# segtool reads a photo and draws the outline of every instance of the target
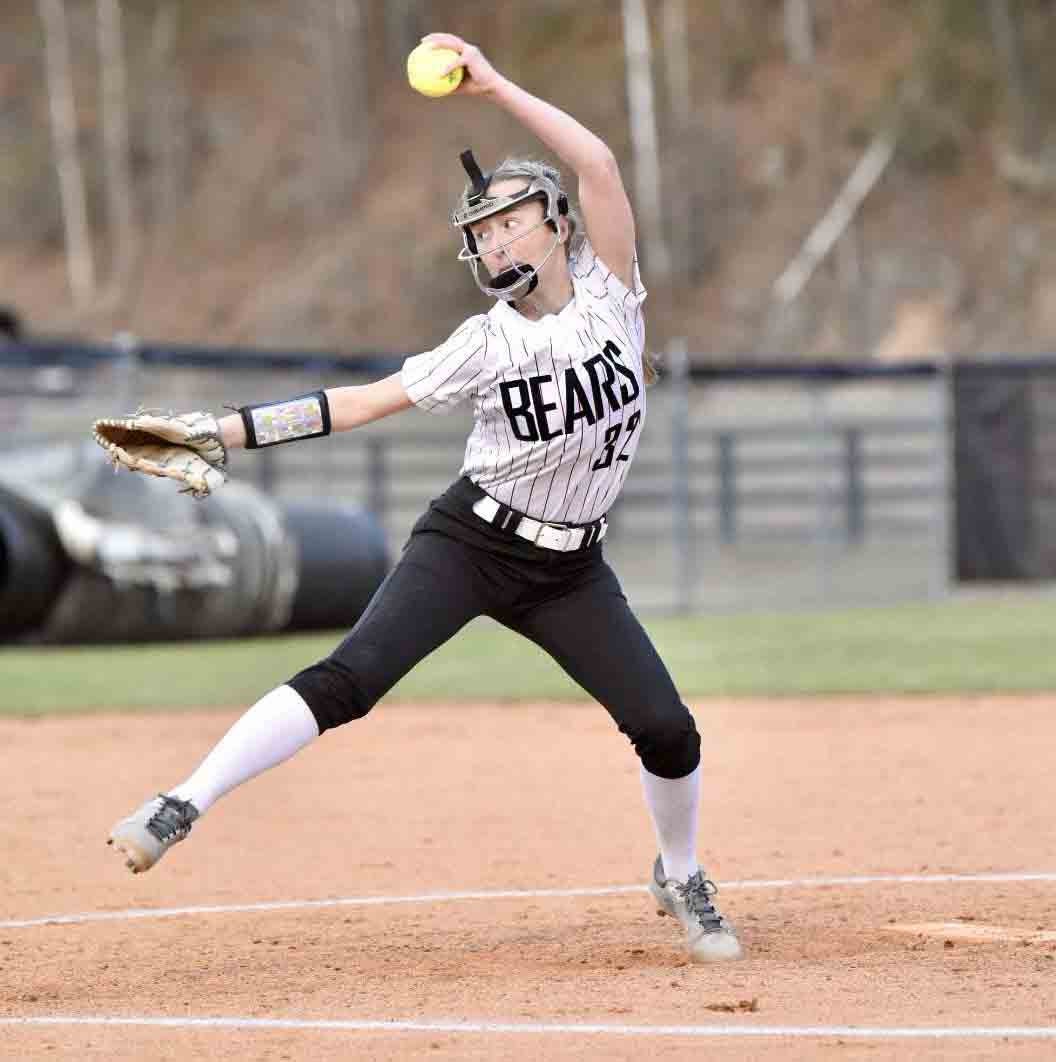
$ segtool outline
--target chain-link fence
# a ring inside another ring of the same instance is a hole
[[[943,373],[863,375],[840,373],[687,376],[675,351],[669,374],[650,392],[646,428],[626,489],[610,514],[611,526],[605,549],[634,605],[649,611],[695,611],[917,599],[944,594],[951,580],[951,485],[947,387]],[[18,429],[5,434],[54,446],[55,461],[103,461],[103,454],[87,442],[92,419],[144,407],[186,410],[269,400],[326,386],[365,382],[370,378],[323,361],[286,359],[265,370],[258,359],[226,357],[221,368],[151,364],[145,369],[134,352],[113,360],[9,368],[0,381],[0,412]],[[316,442],[232,455],[232,473],[286,500],[327,498],[355,503],[378,515],[395,554],[424,506],[457,476],[470,423],[468,411],[442,418],[411,412]]]

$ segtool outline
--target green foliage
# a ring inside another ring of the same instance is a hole
[[[937,110],[931,105],[913,105],[905,108],[900,116],[899,159],[907,168],[919,173],[949,174],[957,171],[962,157],[964,133],[960,126],[951,119],[951,115]]]
[[[574,7],[559,8],[552,6],[545,6],[533,12],[532,17],[520,20],[517,44],[522,53],[533,54],[545,54],[561,44],[564,39],[576,33],[583,21],[582,16]]]
[[[974,129],[990,121],[993,117],[998,88],[993,60],[989,48],[956,48],[945,46],[934,49],[924,64],[925,95],[934,105],[951,109],[966,129]]]
[[[986,2],[965,2],[965,0],[940,0],[939,5],[941,11],[939,19],[943,32],[955,41],[972,41],[989,38],[990,30]],[[930,6],[934,6],[934,0],[930,0]]]
[[[1056,598],[1010,594],[1004,597],[874,609],[752,614],[652,620],[648,628],[684,697],[840,694],[946,694],[1056,690],[1056,658],[1051,651],[1051,633],[1056,622]],[[23,716],[103,710],[171,710],[201,707],[234,708],[246,705],[334,647],[342,635],[338,633],[194,644],[0,650],[0,673],[4,676],[1,715]],[[489,621],[477,621],[418,667],[389,695],[389,700],[504,701],[584,699],[585,695],[536,647]]]
[[[737,43],[722,54],[722,91],[725,98],[729,100],[740,99],[746,95],[754,72],[761,59],[760,53],[749,38]]]
[[[897,114],[900,132],[899,149],[901,162],[912,170],[925,173],[951,173],[957,170],[967,142],[992,122],[995,114],[999,88],[986,5],[958,0],[930,0],[925,4],[906,4],[921,44],[912,65],[892,80],[891,90],[877,114],[885,122],[893,112]]]

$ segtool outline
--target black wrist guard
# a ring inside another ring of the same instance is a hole
[[[260,448],[303,439],[325,436],[331,433],[330,411],[325,391],[320,390],[277,402],[243,406],[238,409],[245,428],[247,449]]]

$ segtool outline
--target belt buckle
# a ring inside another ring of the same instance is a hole
[[[530,517],[522,516],[512,530],[515,534],[531,543],[535,544],[542,529],[547,525]]]
[[[564,551],[568,548],[567,543],[568,532],[544,523],[535,537],[535,544],[556,551]]]
[[[578,550],[583,544],[587,531],[583,528],[571,528],[566,531],[567,538],[564,550],[567,552]]]

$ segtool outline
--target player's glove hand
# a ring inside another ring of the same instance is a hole
[[[141,411],[130,417],[96,420],[93,426],[95,438],[116,468],[121,467],[151,475],[171,478],[184,484],[183,490],[199,498],[207,496],[226,481],[227,451],[221,438],[216,418],[205,412],[171,415]]]

